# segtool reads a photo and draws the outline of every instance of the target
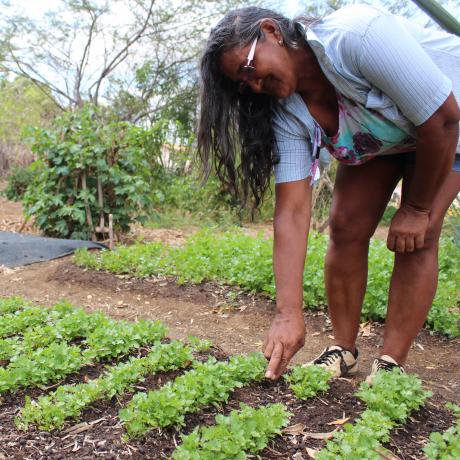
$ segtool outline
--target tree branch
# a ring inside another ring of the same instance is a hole
[[[110,62],[102,72],[96,84],[96,88],[94,98],[96,104],[97,104],[100,88],[102,82],[104,78],[112,72],[119,64],[125,60],[128,55],[128,51],[131,46],[140,39],[147,28],[150,19],[153,14],[153,7],[156,0],[151,0],[150,7],[149,6],[147,17],[139,31],[132,36],[125,45],[116,55]],[[91,88],[94,86],[93,84]]]

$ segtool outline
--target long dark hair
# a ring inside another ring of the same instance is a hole
[[[253,210],[258,207],[269,185],[272,170],[278,159],[273,147],[272,112],[275,98],[269,95],[252,93],[241,95],[238,91],[238,84],[225,77],[219,67],[220,58],[224,52],[236,47],[245,47],[255,39],[264,40],[260,27],[261,20],[268,18],[274,21],[282,35],[284,44],[289,47],[298,48],[301,34],[295,27],[295,22],[271,10],[255,7],[248,7],[230,11],[210,32],[201,61],[201,102],[198,131],[198,153],[203,165],[206,178],[213,169],[227,190],[244,206],[251,195]],[[309,22],[309,18],[302,18],[302,22]]]

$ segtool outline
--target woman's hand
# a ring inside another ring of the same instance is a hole
[[[305,344],[305,326],[303,313],[301,309],[296,309],[288,311],[278,312],[272,322],[270,329],[266,335],[263,347],[263,352],[265,356],[269,361],[266,377],[273,380],[278,379],[285,371],[289,362],[294,355]]]
[[[404,203],[393,217],[391,223],[387,240],[387,246],[389,250],[400,253],[408,253],[424,247],[425,235],[428,227],[429,219],[429,211],[425,210],[420,210]]]

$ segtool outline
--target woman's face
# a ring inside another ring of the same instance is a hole
[[[281,36],[277,30],[273,27],[262,24],[261,28],[264,33],[264,37],[258,40],[256,46],[252,65],[255,69],[252,75],[251,80],[246,83],[250,90],[255,93],[264,93],[279,98],[284,98],[292,94],[296,89],[297,81],[296,74],[294,70],[294,63],[287,48],[284,43],[280,44]],[[238,83],[246,81],[243,67],[247,64],[247,59],[252,43],[242,48],[234,48],[224,53],[221,57],[220,64],[220,68],[224,75],[231,80]]]

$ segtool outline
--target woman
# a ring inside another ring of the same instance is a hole
[[[272,11],[253,7],[229,12],[211,32],[201,63],[202,91],[199,133],[199,151],[207,171],[213,166],[221,180],[235,193],[240,193],[245,200],[251,193],[256,207],[267,189],[273,167],[275,172],[274,269],[277,293],[275,317],[266,336],[263,351],[268,361],[267,378],[276,379],[284,372],[291,358],[304,344],[305,328],[302,309],[302,278],[310,219],[311,187],[317,173],[317,160],[320,146],[325,147],[339,162],[330,215],[330,239],[325,268],[328,303],[335,341],[312,362],[329,368],[337,376],[356,373],[358,354],[355,344],[366,285],[369,241],[399,180],[403,181],[402,202],[391,223],[386,246],[395,253],[382,353],[374,360],[370,378],[380,369],[387,370],[404,365],[409,349],[426,318],[436,290],[438,241],[445,213],[460,189],[459,109],[455,96],[460,101],[460,38],[443,32],[429,31],[372,7],[362,5],[344,8],[320,20],[301,17],[292,21]]]

